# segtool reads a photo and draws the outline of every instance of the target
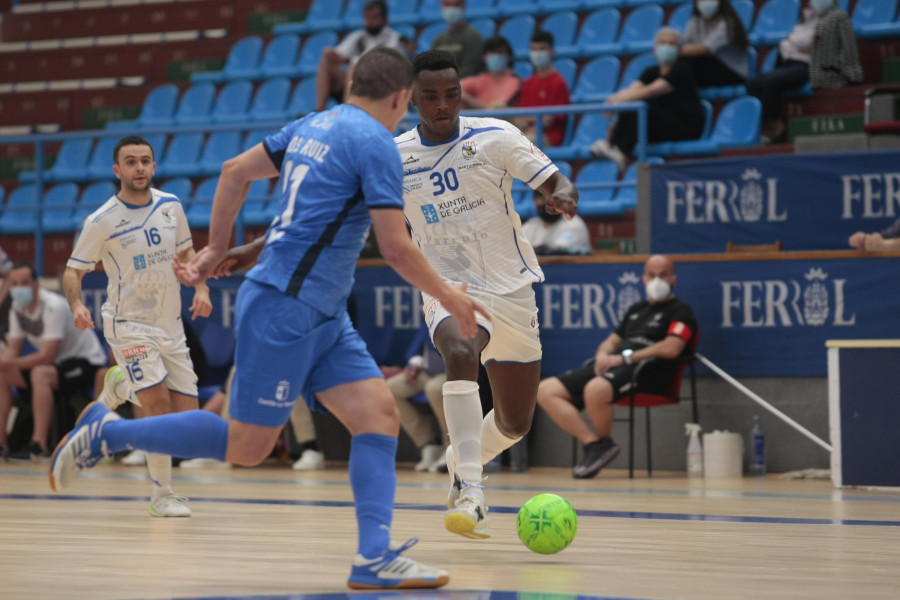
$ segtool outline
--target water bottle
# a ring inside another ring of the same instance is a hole
[[[688,477],[703,477],[703,463],[704,461],[702,445],[700,439],[700,434],[701,428],[699,424],[691,423],[685,423],[686,433],[689,437],[689,441],[686,452],[686,468]]]
[[[754,418],[753,426],[751,431],[752,449],[752,461],[750,469],[751,476],[762,477],[766,475],[765,451],[765,434],[761,425],[760,418],[757,414]]]

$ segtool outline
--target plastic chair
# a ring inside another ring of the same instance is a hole
[[[333,47],[337,45],[337,34],[333,31],[322,31],[312,35],[306,39],[303,45],[298,63],[298,73],[300,77],[306,77],[310,75],[315,75],[319,67],[319,62],[323,49],[327,47]]]
[[[544,14],[553,13],[560,11],[577,11],[583,9],[582,0],[538,0],[539,11]]]
[[[419,34],[417,41],[417,50],[420,52],[430,50],[435,38],[441,33],[446,30],[446,24],[442,23],[434,23],[425,27]]]
[[[556,147],[548,147],[543,149],[546,155],[553,160],[575,160],[579,158],[590,158],[588,149],[595,140],[606,137],[609,121],[601,112],[591,112],[583,115],[575,127],[571,141]]]
[[[733,0],[732,5],[743,23],[745,28],[748,32],[752,30],[753,20],[755,9],[754,4],[752,0]],[[692,6],[691,2],[686,6]]]
[[[861,38],[875,38],[890,37],[900,35],[900,14],[898,20],[894,21],[897,10],[897,4],[895,0],[858,0],[853,12],[851,19],[854,29]]]
[[[227,123],[242,122],[248,120],[248,111],[253,92],[253,84],[247,80],[238,80],[227,83],[220,91],[210,115],[210,123]]]
[[[222,165],[225,161],[239,154],[242,138],[240,132],[236,131],[219,131],[211,134],[204,147],[202,154],[199,159],[199,166],[198,170],[200,175],[206,176],[220,173]]]
[[[97,181],[87,186],[81,193],[76,207],[73,213],[72,220],[74,231],[81,228],[86,217],[92,213],[113,196],[118,190],[117,186],[110,181]]]
[[[443,18],[441,12],[441,0],[422,0],[422,3],[419,9],[417,25],[424,25],[432,23],[441,22],[443,25]]]
[[[273,34],[280,35],[285,33],[300,34],[307,34],[317,31],[337,30],[342,27],[343,1],[329,0],[312,0],[304,22],[284,23],[273,27]]]
[[[648,476],[652,476],[651,428],[650,423],[650,407],[677,404],[680,400],[684,369],[689,368],[690,386],[690,398],[692,403],[693,423],[699,423],[695,367],[694,363],[697,344],[699,340],[699,332],[695,332],[691,340],[686,346],[675,374],[670,381],[664,394],[638,393],[637,384],[644,366],[657,359],[650,359],[642,361],[637,365],[632,374],[631,394],[614,403],[620,406],[627,403],[629,410],[627,420],[629,427],[628,443],[629,447],[629,478],[634,478],[634,438],[635,408],[645,408],[647,455],[647,468]]]
[[[569,90],[573,89],[575,82],[575,78],[577,70],[577,66],[574,60],[569,58],[558,58],[553,63],[555,68],[565,80]]]
[[[152,89],[145,99],[140,114],[134,123],[139,127],[148,127],[167,126],[173,124],[174,115],[179,97],[179,88],[173,84],[164,84]]]
[[[77,181],[86,179],[86,170],[87,162],[91,154],[91,149],[94,141],[92,138],[66,139],[62,144],[52,167],[43,172],[44,182]],[[36,181],[36,171],[25,171],[19,174],[19,181],[28,183]]]
[[[247,132],[243,140],[241,151],[246,151],[263,141],[263,140],[274,132],[267,129],[255,129]]]
[[[218,182],[218,176],[212,176],[204,180],[198,185],[190,204],[186,211],[186,215],[188,222],[192,227],[201,228],[208,228],[210,221],[212,204]]]
[[[636,206],[637,193],[635,187],[620,187],[615,190],[614,198],[624,210],[633,210]],[[637,168],[640,163],[634,161],[628,168],[622,178],[622,181],[636,182],[637,178]],[[664,160],[657,156],[649,156],[645,162],[651,164],[664,164]]]
[[[519,78],[523,80],[533,75],[534,73],[534,68],[532,64],[529,60],[516,60],[513,65],[513,71]]]
[[[246,199],[241,210],[241,217],[245,225],[256,226],[266,226],[271,222],[275,215],[275,210],[269,198],[270,180],[256,180],[252,183]]]
[[[486,17],[495,18],[503,15],[497,5],[497,0],[482,0],[480,1],[466,2],[466,19],[470,21]]]
[[[684,31],[692,13],[693,7],[693,2],[688,2],[677,7],[672,11],[667,22],[667,26],[671,27],[681,32]],[[733,4],[737,10],[736,2],[743,2],[743,0],[735,0]],[[750,4],[751,12],[753,7],[751,2],[747,0]]]
[[[200,133],[186,133],[175,135],[169,145],[162,160],[157,163],[156,177],[197,176],[201,174],[199,159],[203,144],[204,135]]]
[[[576,178],[575,183],[579,190],[580,196],[578,207],[578,213],[583,216],[591,217],[598,216],[619,215],[624,212],[620,204],[614,198],[616,188],[583,189],[581,186],[586,183],[613,182],[618,179],[618,166],[611,161],[599,160],[586,163],[579,172]]]
[[[192,83],[206,82],[217,83],[223,83],[230,80],[246,78],[253,79],[262,76],[259,67],[264,44],[262,39],[258,36],[249,36],[239,40],[232,46],[226,59],[225,65],[221,71],[213,71],[199,72],[192,74],[190,79]]]
[[[627,16],[623,24],[622,31],[618,40],[622,52],[628,54],[635,54],[652,50],[656,33],[663,24],[664,12],[659,5],[647,5],[636,9]]]
[[[520,14],[505,21],[498,29],[498,34],[506,39],[512,46],[515,58],[528,58],[530,49],[530,40],[535,29],[535,20],[533,16],[526,14]]]
[[[73,215],[75,210],[78,198],[78,185],[73,182],[59,183],[46,192],[43,201],[42,217],[41,221],[45,233],[66,233],[74,231]]]
[[[641,73],[649,67],[656,66],[658,62],[652,52],[648,52],[634,57],[630,60],[622,72],[620,81],[617,89],[622,89],[627,87],[640,77]]]
[[[590,102],[602,102],[613,93],[620,74],[620,60],[613,56],[600,56],[585,64],[578,78],[572,94],[573,103]]]
[[[397,26],[404,25],[412,25],[418,22],[418,10],[419,0],[387,0],[387,4],[390,23],[393,28],[397,29]]]
[[[777,44],[787,35],[797,22],[800,14],[800,0],[768,0],[760,9],[753,28],[750,33],[751,44],[756,46],[761,44],[772,45]]]
[[[189,202],[191,198],[193,185],[190,179],[186,177],[177,177],[170,180],[159,186],[159,189],[176,197],[184,204]]]
[[[354,30],[363,27],[364,18],[363,11],[363,6],[367,0],[347,0],[343,13],[342,25],[341,29],[346,30]]]
[[[760,145],[760,121],[762,109],[760,101],[755,98],[747,96],[733,100],[723,107],[716,121],[714,130],[709,139],[704,140],[673,142],[671,151],[678,156],[690,156],[706,154],[716,154],[722,148]]]
[[[259,77],[267,79],[278,77],[290,78],[299,76],[298,60],[300,55],[300,38],[295,34],[285,34],[277,37],[268,43],[259,66]]]
[[[556,56],[577,58],[582,57],[600,55],[596,48],[613,42],[618,32],[621,18],[619,11],[613,8],[606,8],[590,13],[583,22],[579,30],[577,41],[574,46],[562,46],[556,45]]]
[[[316,82],[314,77],[310,77],[300,82],[295,88],[292,94],[286,109],[287,113],[287,119],[295,119],[309,112],[314,111],[316,102],[315,91]]]
[[[208,116],[212,108],[215,97],[215,86],[211,83],[207,82],[199,83],[193,85],[184,92],[173,119],[174,123],[180,125],[187,124],[208,122]]]
[[[539,6],[537,0],[499,0],[497,3],[496,11],[503,16],[509,17],[510,16],[528,15],[530,16],[540,14]]]
[[[481,18],[470,21],[470,25],[479,31],[483,39],[488,39],[494,36],[496,29],[496,22],[491,18]]]
[[[118,142],[119,138],[112,136],[106,136],[98,139],[90,158],[85,168],[85,172],[86,178],[90,180],[111,179],[115,177],[111,167],[114,163],[113,152]]]
[[[270,121],[283,120],[288,117],[286,109],[291,89],[291,82],[285,77],[276,77],[265,81],[257,90],[247,114],[250,121]]]
[[[554,47],[565,46],[574,46],[578,23],[578,15],[573,11],[562,11],[549,15],[543,22],[540,28],[542,31],[546,31],[552,34],[554,38]]]
[[[620,8],[625,6],[625,0],[583,0],[582,9],[587,11],[610,7],[615,8]]]
[[[10,193],[0,215],[0,234],[33,234],[37,227],[36,206],[38,201],[36,185],[26,184],[18,187]]]

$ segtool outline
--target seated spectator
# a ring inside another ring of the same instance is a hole
[[[499,108],[505,108],[514,103],[520,91],[521,81],[511,68],[514,53],[510,44],[506,39],[500,36],[495,36],[484,42],[483,57],[487,71],[483,73],[462,79],[460,83],[462,91],[462,107],[470,109]]]
[[[466,0],[441,0],[441,13],[448,26],[447,30],[441,33],[433,40],[431,49],[447,51],[453,55],[458,64],[460,77],[463,78],[475,75],[480,71],[483,40],[480,32],[467,22],[465,16]]]
[[[662,394],[677,370],[683,353],[698,329],[691,307],[673,295],[672,290],[677,281],[674,265],[668,257],[654,254],[645,262],[643,278],[648,300],[634,303],[627,311],[616,330],[599,345],[595,357],[574,370],[541,381],[538,392],[538,402],[554,422],[581,442],[584,448],[583,459],[572,468],[574,478],[592,478],[618,455],[620,447],[610,438],[614,414],[612,404],[629,397],[633,372],[639,363],[652,359],[642,370],[636,388],[643,393]],[[586,408],[591,425],[586,422],[580,413]]]
[[[590,236],[587,226],[581,217],[576,214],[571,220],[563,218],[561,213],[551,213],[546,210],[546,199],[539,191],[535,190],[533,198],[537,215],[527,220],[522,227],[523,233],[534,249],[536,255],[590,254]]]
[[[106,366],[106,355],[96,334],[91,330],[81,331],[75,327],[73,315],[68,303],[62,295],[41,288],[33,264],[22,262],[16,264],[7,277],[12,301],[6,350],[0,356],[0,460],[8,458],[41,462],[49,460],[48,439],[56,392],[66,398],[74,392],[91,389],[94,384],[96,371]],[[11,456],[7,436],[7,421],[13,401],[13,388],[30,391],[34,422],[31,441],[19,452]],[[26,339],[36,349],[33,353],[22,355]]]
[[[696,139],[702,135],[705,119],[705,113],[689,63],[679,53],[682,38],[677,30],[664,26],[655,35],[654,53],[659,64],[643,71],[638,79],[629,86],[613,94],[606,102],[610,104],[641,100],[647,102],[647,137],[649,142],[684,140]],[[594,157],[603,157],[614,160],[622,173],[627,167],[637,142],[637,113],[632,111],[619,113],[608,140],[598,139],[589,150]]]
[[[815,89],[835,89],[863,83],[864,76],[859,58],[857,44],[851,20],[848,14],[835,5],[835,0],[810,0],[810,3],[819,15],[819,19],[810,55],[810,84]]]
[[[685,30],[683,44],[680,51],[681,56],[690,64],[698,87],[722,86],[743,84],[749,75],[748,35],[742,21],[729,0],[695,0],[693,11]]]
[[[388,11],[385,2],[378,0],[373,0],[363,4],[364,28],[350,33],[335,48],[325,48],[322,53],[316,78],[316,111],[325,110],[330,97],[339,103],[344,101],[347,85],[352,75],[353,66],[360,56],[372,48],[384,46],[404,51],[399,34],[388,26]]]
[[[850,236],[849,241],[849,246],[865,251],[887,251],[900,250],[900,218],[888,228],[880,232],[873,233],[857,232]]]
[[[538,31],[532,36],[530,43],[530,59],[534,67],[534,74],[523,81],[516,107],[539,107],[571,104],[568,86],[565,80],[554,67],[554,38],[550,32]],[[520,119],[518,125],[531,141],[545,145],[558,146],[563,142],[567,116],[546,114],[542,117],[543,139],[537,142],[534,117]]]

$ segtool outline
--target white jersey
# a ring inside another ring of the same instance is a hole
[[[156,189],[151,189],[151,200],[147,205],[136,207],[123,202],[115,195],[87,218],[66,267],[89,271],[101,260],[108,277],[108,297],[102,308],[104,321],[127,321],[151,324],[173,332],[181,332],[183,326],[178,322],[181,312],[180,284],[173,273],[172,262],[177,253],[192,246],[192,238],[182,206],[178,198]],[[114,332],[107,330],[106,336],[114,336]]]
[[[414,239],[438,274],[449,283],[468,283],[470,288],[498,294],[507,294],[532,283],[543,281],[543,275],[532,247],[522,232],[520,218],[514,209],[511,188],[513,178],[521,179],[535,189],[559,169],[516,128],[507,122],[491,118],[460,117],[460,129],[457,135],[446,142],[435,144],[421,138],[417,128],[395,138],[404,168],[404,211]]]

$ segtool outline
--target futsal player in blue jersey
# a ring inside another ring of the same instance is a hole
[[[281,176],[281,197],[278,214],[266,233],[264,250],[240,289],[236,304],[236,371],[231,390],[230,420],[201,410],[135,420],[121,419],[98,402],[89,406],[53,454],[50,476],[51,488],[61,490],[82,470],[115,452],[130,448],[190,458],[211,458],[240,465],[257,465],[269,455],[299,393],[313,408],[328,409],[349,429],[352,439],[348,473],[356,502],[359,542],[348,583],[351,588],[434,588],[450,581],[446,571],[423,565],[403,555],[415,540],[397,546],[389,539],[396,482],[395,469],[399,416],[392,394],[345,311],[356,263],[369,228],[373,227],[383,257],[409,283],[438,298],[459,322],[461,334],[470,337],[476,333],[475,312],[486,312],[459,287],[448,285],[434,272],[409,237],[403,213],[401,165],[391,134],[407,110],[414,74],[409,60],[399,51],[380,47],[363,55],[354,70],[348,103],[295,121],[257,146],[224,163],[214,200],[208,244],[186,265],[175,260],[174,269],[182,283],[202,281],[223,261],[234,220],[253,180]]]

